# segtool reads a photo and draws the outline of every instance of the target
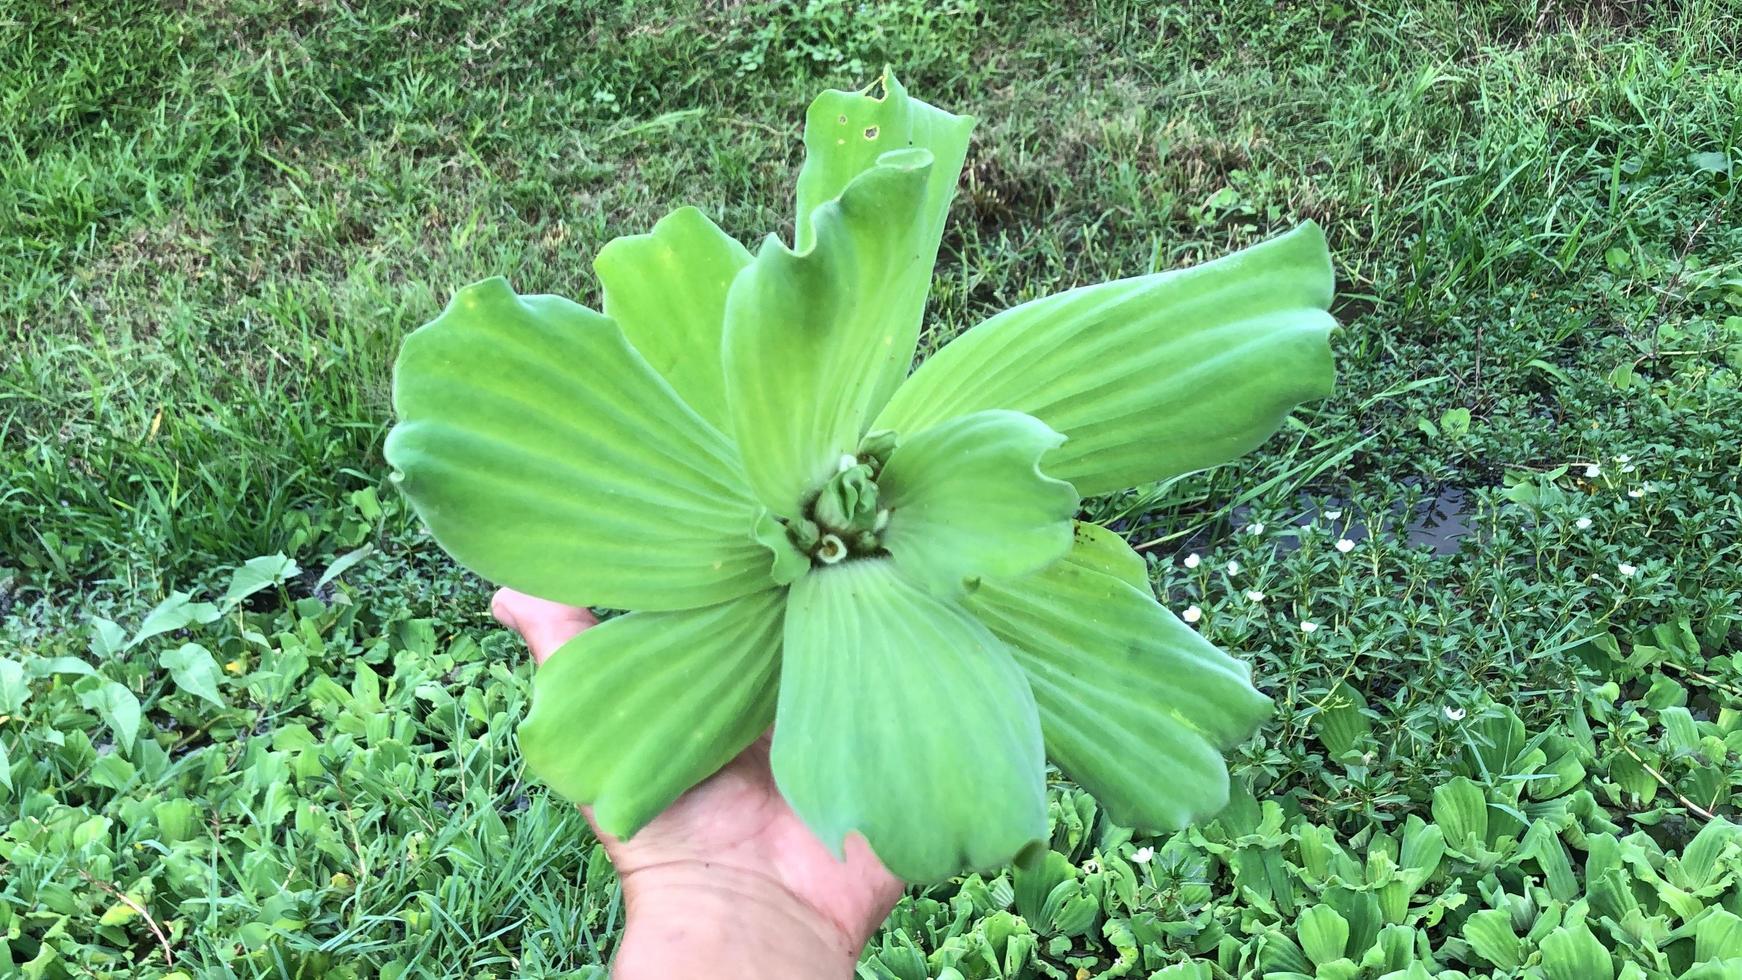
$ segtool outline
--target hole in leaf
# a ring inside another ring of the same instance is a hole
[[[879,133],[879,127],[875,126],[870,126],[865,129],[864,134],[866,139],[871,140],[875,140]]]
[[[843,113],[839,115],[838,122],[840,125],[844,125],[848,124],[849,120],[847,115]]]

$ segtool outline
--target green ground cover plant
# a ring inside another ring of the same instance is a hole
[[[674,200],[702,206],[735,239],[792,229],[786,194],[802,162],[792,115],[818,89],[855,84],[889,62],[928,100],[980,115],[925,311],[924,352],[999,310],[1072,286],[1194,265],[1315,220],[1336,257],[1339,389],[1233,465],[1085,500],[1079,518],[1111,527],[1144,556],[1156,596],[1212,643],[1243,656],[1277,713],[1231,755],[1235,804],[1175,835],[1135,834],[1056,771],[1047,784],[1049,854],[1031,870],[966,876],[913,891],[865,956],[866,977],[1724,977],[1736,972],[1739,530],[1742,231],[1736,215],[1742,17],[1732,4],[974,4],[515,5],[25,4],[0,11],[0,936],[0,969],[34,977],[592,976],[609,957],[620,916],[614,879],[577,813],[528,777],[513,734],[532,692],[525,655],[485,617],[486,586],[448,561],[388,482],[389,368],[403,336],[448,301],[442,286],[508,273],[522,292],[590,294],[589,259],[607,239],[650,227]]]

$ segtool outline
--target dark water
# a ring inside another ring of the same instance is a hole
[[[1436,555],[1455,554],[1463,541],[1475,533],[1472,501],[1466,488],[1447,485],[1421,500],[1405,514],[1406,505],[1398,501],[1383,515],[1366,514],[1350,502],[1332,499],[1319,506],[1306,501],[1306,512],[1294,522],[1296,526],[1306,526],[1323,517],[1326,512],[1341,511],[1340,519],[1326,521],[1345,530],[1338,536],[1359,542],[1380,533],[1401,534],[1409,546],[1429,549]],[[1299,547],[1296,539],[1289,537],[1277,542],[1284,551]]]
[[[1401,537],[1408,546],[1427,549],[1439,557],[1456,553],[1464,540],[1476,536],[1474,502],[1468,488],[1446,484],[1410,502],[1395,500],[1383,509],[1370,511],[1339,497],[1315,498],[1303,494],[1297,500],[1298,510],[1287,526],[1304,528],[1316,524],[1333,528],[1336,537],[1359,542],[1378,536]],[[1188,537],[1160,546],[1156,553],[1181,555],[1209,550],[1213,545],[1243,531],[1252,521],[1251,507],[1235,507],[1227,524],[1218,523]],[[1298,535],[1272,533],[1265,538],[1281,555],[1300,548]]]

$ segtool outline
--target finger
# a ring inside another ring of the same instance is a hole
[[[499,622],[519,633],[531,652],[535,662],[541,664],[567,641],[599,621],[588,609],[563,605],[504,588],[495,593],[492,602],[492,613]]]

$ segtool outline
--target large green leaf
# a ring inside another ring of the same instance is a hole
[[[602,286],[604,313],[618,323],[628,340],[693,408],[719,430],[730,433],[721,352],[725,300],[733,279],[752,259],[747,249],[722,231],[698,209],[685,206],[661,219],[649,234],[621,237],[607,244],[595,258],[594,267]]]
[[[1074,523],[1073,541],[1069,557],[1072,562],[1111,576],[1129,584],[1146,595],[1153,595],[1147,563],[1119,534],[1099,525],[1079,521]]]
[[[771,590],[702,609],[658,613],[632,612],[588,629],[556,651],[535,674],[533,707],[517,732],[522,753],[532,771],[569,800],[592,805],[594,819],[604,831],[623,838],[633,834],[686,790],[720,769],[773,723],[780,654],[783,592]]]
[[[1251,686],[1249,667],[1214,647],[1131,582],[1105,573],[1104,539],[1091,534],[1092,541],[1042,573],[1012,581],[987,580],[965,603],[1009,648],[1027,675],[1039,709],[1048,755],[1073,779],[1096,796],[1116,823],[1156,831],[1173,830],[1220,811],[1228,799],[1228,776],[1221,752],[1247,739],[1271,711],[1270,701]]]
[[[912,433],[958,415],[995,407],[1033,414],[1068,438],[1046,461],[1047,473],[1070,482],[1085,496],[1113,491],[1223,463],[1260,445],[1296,404],[1328,395],[1335,377],[1327,339],[1336,322],[1325,311],[1333,295],[1333,274],[1323,233],[1311,222],[1284,235],[1202,266],[1069,290],[1012,308],[969,330],[931,358],[896,393],[874,426]]]
[[[841,195],[855,177],[876,165],[884,152],[911,147],[929,151],[933,157],[914,243],[919,259],[879,302],[890,305],[886,315],[917,340],[926,295],[950,205],[955,193],[975,122],[972,116],[951,114],[909,96],[892,71],[886,70],[880,81],[861,93],[829,89],[816,98],[807,111],[804,138],[807,156],[798,177],[795,246],[802,251],[816,239],[810,218],[818,206]],[[901,373],[883,376],[874,401],[881,407],[905,375],[905,365]],[[905,347],[911,359],[914,344],[910,340]]]
[[[804,136],[806,158],[797,180],[797,209],[796,246],[803,250],[814,238],[806,218],[820,205],[839,196],[855,177],[876,165],[881,155],[891,150],[914,147],[931,151],[935,162],[930,176],[923,219],[927,234],[922,239],[935,251],[968,149],[975,117],[950,113],[913,98],[890,70],[865,91],[825,90],[807,109]]]
[[[1063,438],[1032,416],[994,410],[957,417],[903,441],[890,456],[878,480],[883,504],[892,514],[882,542],[904,574],[944,593],[958,591],[966,578],[1019,576],[1041,569],[1064,555],[1072,545],[1072,517],[1080,502],[1070,485],[1041,474],[1038,460]]]
[[[838,199],[819,205],[811,216],[815,239],[805,251],[793,252],[772,235],[734,283],[727,300],[724,350],[730,412],[752,488],[767,508],[786,518],[798,517],[805,498],[834,473],[841,455],[855,451],[871,417],[882,407],[883,394],[910,368],[918,327],[902,313],[915,291],[922,297],[929,280],[929,260],[922,253],[922,218],[932,164],[929,152],[915,149],[890,152],[849,184]]]
[[[460,290],[439,318],[407,337],[396,366],[393,397],[400,421],[387,440],[386,454],[410,500],[444,550],[485,578],[540,597],[573,604],[656,610],[698,607],[768,588],[771,554],[750,537],[757,509],[745,491],[741,466],[728,440],[689,408],[628,343],[612,320],[556,296],[517,296],[499,277]]]
[[[1005,863],[1046,834],[1043,746],[1033,696],[1005,647],[956,603],[934,597],[906,579],[889,559],[864,559],[812,571],[793,584],[786,625],[778,713],[770,761],[780,790],[818,837],[838,854],[846,834],[858,830],[889,870],[910,881],[933,881],[968,868],[987,868]]]
[[[214,658],[206,648],[197,643],[187,643],[175,649],[162,651],[159,656],[160,666],[169,671],[174,682],[181,690],[202,698],[221,708],[227,707],[220,690],[222,674]]]

